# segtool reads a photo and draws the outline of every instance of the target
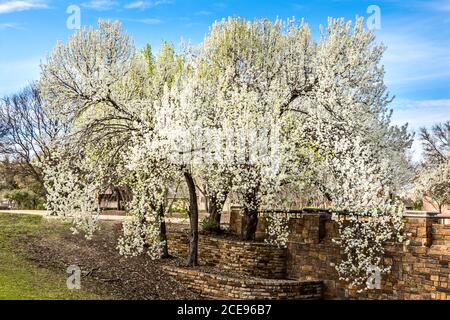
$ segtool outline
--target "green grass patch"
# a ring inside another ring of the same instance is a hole
[[[41,216],[19,215],[0,213],[0,300],[69,300],[92,299],[99,299],[100,297],[84,290],[68,290],[66,284],[67,275],[62,271],[60,273],[35,266],[31,262],[26,259],[26,253],[19,250],[15,244],[18,241],[25,241],[24,235],[45,236],[49,236],[53,233],[63,231],[64,225],[55,221],[45,221]]]

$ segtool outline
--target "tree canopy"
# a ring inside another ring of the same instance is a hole
[[[118,22],[100,21],[97,29],[83,29],[73,35],[66,44],[59,43],[43,65],[39,88],[53,117],[68,124],[71,130],[58,147],[57,160],[47,166],[45,171],[51,211],[74,221],[76,226],[93,234],[97,213],[93,193],[112,183],[130,186],[133,196],[127,207],[133,217],[124,224],[124,234],[119,243],[122,254],[138,254],[146,250],[153,258],[159,257],[166,249],[164,216],[168,209],[167,200],[168,187],[177,181],[184,180],[189,191],[190,239],[188,265],[197,265],[198,221],[197,190],[202,186],[220,213],[225,198],[231,197],[242,205],[245,228],[244,240],[254,238],[260,209],[281,206],[279,194],[286,185],[314,185],[331,201],[341,232],[340,242],[347,257],[336,267],[341,277],[359,285],[363,283],[371,266],[382,266],[383,243],[388,240],[400,240],[402,207],[395,195],[400,189],[398,175],[402,174],[404,152],[412,143],[405,127],[394,127],[390,122],[389,104],[392,100],[383,82],[384,70],[380,63],[384,47],[376,43],[374,34],[364,28],[362,18],[353,23],[340,19],[330,19],[319,40],[314,40],[306,22],[259,19],[250,21],[240,18],[229,18],[215,23],[199,46],[188,45],[177,53],[172,45],[165,43],[155,57],[148,46],[142,51],[136,50],[131,39]],[[274,214],[269,216],[269,242],[286,246],[287,234],[286,219]],[[337,211],[347,213],[346,221],[341,221]]]

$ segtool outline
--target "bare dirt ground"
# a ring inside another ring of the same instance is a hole
[[[53,232],[51,236],[44,236],[25,234],[17,242],[17,246],[24,251],[27,259],[41,267],[65,273],[69,265],[78,265],[82,271],[81,286],[107,299],[154,300],[199,299],[198,295],[183,287],[179,282],[165,274],[161,268],[164,264],[181,265],[182,261],[175,259],[153,261],[145,255],[137,257],[128,258],[120,256],[116,248],[121,226],[120,222],[110,221],[103,221],[102,230],[96,233],[93,239],[88,241],[81,235],[74,235],[66,228]]]

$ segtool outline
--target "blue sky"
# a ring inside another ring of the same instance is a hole
[[[367,10],[370,5],[377,5],[381,11],[381,28],[376,31],[377,36],[387,47],[384,59],[386,70],[386,82],[391,93],[396,96],[393,106],[395,123],[409,122],[412,130],[444,120],[450,120],[450,0],[423,1],[415,0],[404,1],[400,0],[320,0],[253,1],[239,0],[225,1],[147,0],[83,0],[79,1],[31,0],[0,0],[0,97],[16,91],[39,76],[39,63],[53,48],[57,40],[65,41],[75,31],[67,29],[66,24],[69,15],[66,11],[71,4],[81,7],[81,25],[95,25],[98,18],[122,20],[124,26],[134,38],[137,46],[142,47],[148,42],[157,50],[163,40],[178,44],[182,38],[198,44],[214,20],[233,15],[249,18],[259,17],[280,18],[305,18],[317,35],[321,24],[325,24],[328,16],[353,19],[357,16],[370,16]]]

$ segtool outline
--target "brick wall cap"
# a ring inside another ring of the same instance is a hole
[[[203,278],[210,278],[218,280],[223,280],[232,283],[238,283],[250,285],[263,285],[267,286],[274,285],[301,285],[299,284],[308,285],[313,285],[323,283],[323,280],[305,280],[283,279],[270,279],[254,277],[249,277],[245,278],[239,277],[233,277],[226,275],[222,275],[213,273],[209,273],[204,271],[198,270],[191,268],[187,268],[172,266],[163,266],[162,269],[167,272],[173,272],[185,274],[196,275]]]
[[[256,241],[244,241],[236,239],[229,238],[225,238],[208,234],[205,234],[199,233],[200,236],[203,236],[208,238],[208,240],[213,241],[222,242],[237,245],[235,246],[256,247],[265,247],[273,249],[283,251],[287,249],[280,247],[279,247],[273,244],[268,243],[261,241],[262,242]],[[186,230],[170,230],[166,232],[169,234],[187,234]]]
[[[436,211],[418,211],[408,210],[404,212],[404,217],[409,218],[435,218],[438,214],[438,212]]]

